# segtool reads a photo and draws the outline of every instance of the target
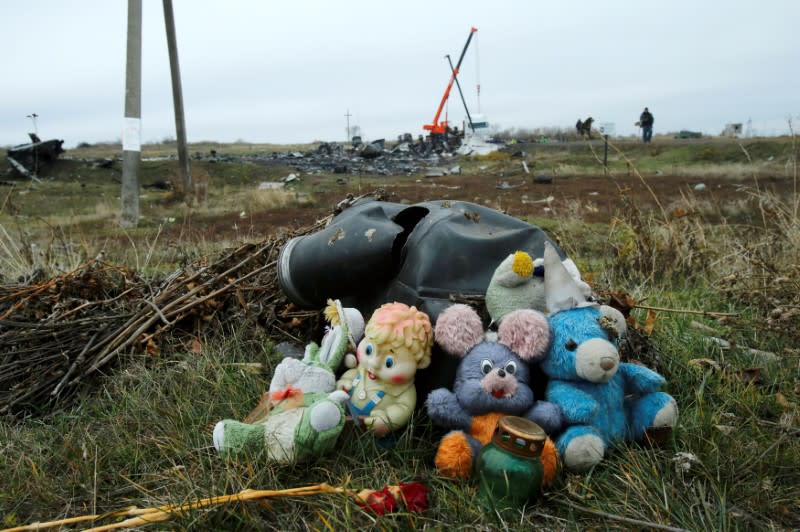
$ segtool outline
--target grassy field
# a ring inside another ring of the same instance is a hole
[[[432,463],[439,433],[419,414],[393,448],[381,448],[369,435],[347,428],[335,453],[307,463],[281,467],[268,463],[262,453],[231,461],[218,458],[211,444],[211,428],[218,419],[246,417],[265,388],[278,358],[265,331],[245,323],[203,338],[202,350],[186,348],[129,357],[78,400],[46,413],[0,419],[0,513],[5,527],[123,509],[185,503],[245,489],[282,489],[324,483],[356,490],[421,479],[429,488],[429,507],[423,514],[400,512],[380,518],[362,511],[350,496],[331,494],[223,504],[211,509],[187,510],[152,528],[306,530],[475,528],[479,530],[584,530],[588,529],[789,530],[800,528],[800,202],[797,185],[797,146],[792,138],[780,140],[672,142],[667,139],[649,146],[623,143],[609,154],[610,172],[671,173],[700,176],[773,176],[793,182],[794,193],[780,198],[760,194],[750,224],[735,224],[717,216],[664,216],[621,201],[610,224],[589,223],[578,217],[529,219],[560,239],[597,290],[624,292],[635,300],[636,335],[647,349],[632,355],[664,375],[680,409],[680,421],[670,440],[658,449],[622,444],[588,474],[567,473],[533,505],[492,514],[477,506],[475,483],[450,481],[437,475]],[[68,270],[99,254],[156,280],[204,256],[214,257],[238,242],[263,240],[264,229],[248,222],[251,213],[313,205],[336,177],[322,176],[289,193],[254,194],[252,184],[286,176],[286,168],[199,162],[192,167],[212,177],[207,203],[188,208],[168,191],[144,190],[141,227],[126,231],[117,228],[119,173],[79,161],[113,156],[114,146],[72,149],[43,186],[19,180],[0,191],[0,264],[3,285],[23,282],[38,267],[51,276]],[[532,168],[579,176],[597,173],[603,146],[583,144],[541,147],[520,145],[513,149],[529,150]],[[461,162],[465,172],[512,167],[517,161],[509,153]],[[144,162],[142,183],[175,178],[175,162]],[[302,147],[222,146],[210,143],[191,147],[189,152],[245,153]],[[242,224],[221,234],[209,228],[221,218]],[[170,146],[146,147],[144,157],[163,157]],[[366,175],[353,180],[366,190],[381,180]],[[414,178],[396,178],[414,187]]]

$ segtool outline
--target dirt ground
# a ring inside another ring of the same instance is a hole
[[[338,202],[350,194],[357,196],[379,188],[385,191],[387,201],[412,204],[425,201],[449,199],[483,204],[519,218],[531,216],[548,219],[579,219],[585,222],[608,223],[623,209],[623,194],[638,208],[658,212],[662,207],[668,216],[702,212],[705,221],[725,216],[728,222],[747,222],[759,213],[756,191],[769,192],[780,198],[788,198],[794,192],[791,178],[766,177],[743,179],[724,177],[708,177],[654,176],[641,179],[635,176],[557,176],[549,184],[535,183],[532,176],[503,177],[480,175],[450,175],[436,178],[376,177],[366,187],[364,178],[355,185],[352,178],[347,184],[327,186],[314,193],[314,205],[251,213],[249,220],[254,232],[268,235],[282,230],[306,227],[331,213]],[[204,234],[223,232],[238,221],[236,212],[204,221]],[[318,185],[331,182],[331,178],[307,178]]]

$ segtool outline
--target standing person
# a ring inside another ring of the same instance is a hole
[[[643,143],[650,143],[652,136],[652,129],[654,121],[654,117],[646,106],[640,116],[639,124],[642,129],[642,135]]]

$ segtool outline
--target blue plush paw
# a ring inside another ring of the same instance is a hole
[[[620,365],[620,373],[624,375],[626,392],[641,394],[650,393],[658,391],[666,382],[663,376],[656,372],[646,367],[636,364],[626,363]]]
[[[586,426],[571,426],[558,439],[556,443],[564,464],[572,472],[583,472],[589,470],[600,462],[604,456],[605,444],[598,431],[592,427]]]
[[[656,392],[630,400],[626,404],[630,434],[630,438],[637,441],[641,441],[646,430],[653,427],[673,427],[677,424],[678,412],[677,403],[670,395],[664,392]]]

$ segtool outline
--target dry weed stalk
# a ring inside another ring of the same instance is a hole
[[[343,495],[358,504],[364,511],[376,515],[382,515],[399,510],[410,512],[423,512],[428,506],[428,487],[419,481],[391,485],[385,485],[382,490],[364,489],[358,491],[344,487],[336,487],[324,482],[319,484],[300,487],[275,490],[260,490],[246,489],[234,494],[209,497],[181,504],[168,504],[156,507],[142,508],[131,507],[126,509],[102,515],[87,515],[41,523],[35,523],[2,531],[5,532],[17,532],[57,527],[71,524],[93,522],[100,520],[127,518],[123,520],[87,529],[94,532],[137,527],[164,521],[191,511],[206,509],[227,504],[276,498],[293,497],[305,497],[315,495]]]
[[[744,303],[758,305],[766,310],[772,326],[796,319],[800,291],[797,266],[800,261],[800,199],[796,192],[791,198],[780,199],[760,188],[757,175],[753,173],[754,189],[751,193],[757,203],[761,226],[757,228],[735,228],[724,221],[717,225],[708,224],[701,217],[694,198],[682,193],[683,202],[667,211],[645,179],[620,149],[609,140],[609,145],[627,164],[628,169],[637,177],[651,194],[660,216],[654,216],[635,204],[620,190],[622,201],[621,215],[612,223],[612,233],[616,238],[617,264],[623,276],[640,281],[663,279],[691,278],[701,276],[720,286],[724,292]],[[797,191],[796,144],[793,133],[794,187]],[[752,163],[749,151],[739,144],[748,160]]]
[[[791,198],[780,198],[755,188],[763,226],[757,238],[741,239],[739,254],[743,260],[736,261],[735,266],[722,273],[717,283],[719,290],[732,301],[750,306],[760,313],[759,319],[747,321],[732,319],[729,323],[743,328],[767,330],[777,332],[795,343],[800,339],[800,332],[796,325],[800,315],[800,196],[798,196],[797,145],[790,118],[789,126],[792,137],[793,188],[794,192]]]
[[[691,210],[680,208],[668,212],[652,188],[633,162],[612,142],[606,139],[609,145],[626,163],[627,172],[634,175],[650,194],[660,216],[655,216],[643,210],[641,205],[633,203],[623,188],[619,188],[622,205],[621,216],[612,221],[612,233],[616,238],[617,264],[623,277],[648,282],[658,278],[671,279],[680,276],[692,277],[704,271],[711,258],[711,250],[704,225],[692,216]],[[601,160],[590,144],[593,155],[602,164]],[[614,172],[607,171],[608,178],[615,179]]]
[[[189,511],[238,502],[255,501],[272,498],[293,497],[300,497],[323,494],[341,494],[356,497],[356,493],[345,488],[329,486],[326,482],[316,485],[278,490],[257,490],[247,489],[235,494],[205,498],[192,502],[176,505],[170,504],[156,507],[142,508],[133,507],[118,511],[100,515],[86,515],[45,522],[39,522],[7,529],[2,532],[19,532],[33,530],[39,530],[83,523],[91,523],[101,520],[108,520],[128,518],[120,521],[87,529],[95,532],[127,528],[139,527],[167,520],[175,516]]]

